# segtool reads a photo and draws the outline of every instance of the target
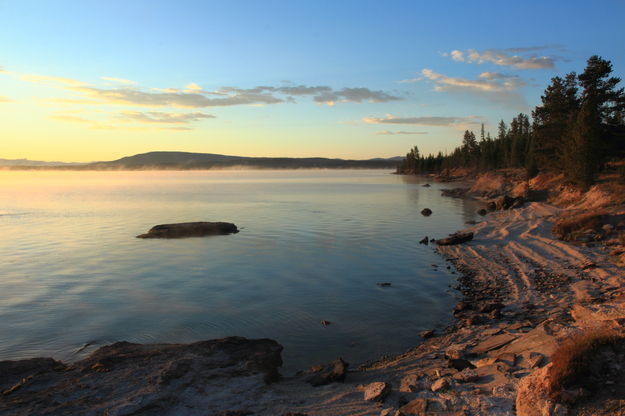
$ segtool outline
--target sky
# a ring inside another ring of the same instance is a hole
[[[625,2],[619,0],[577,1],[438,1],[210,1],[126,1],[0,0],[0,158],[83,162],[114,159],[155,150],[200,152],[247,156],[332,157],[362,159],[403,155],[415,144],[425,153],[451,150],[460,143],[464,129],[479,131],[481,123],[493,134],[500,119],[507,121],[520,112],[530,113],[553,76],[582,71],[589,56],[596,54],[612,61],[615,76],[625,77]]]

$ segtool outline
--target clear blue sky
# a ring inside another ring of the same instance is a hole
[[[552,76],[583,69],[586,58],[596,53],[613,62],[616,76],[625,76],[625,1],[534,1],[518,2],[322,1],[12,1],[0,0],[0,135],[3,145],[0,157],[76,161],[103,160],[151,150],[176,150],[248,155],[320,156],[359,158],[400,155],[416,144],[425,152],[450,150],[460,142],[464,128],[478,130],[482,121],[492,132],[500,119],[508,120],[518,112],[530,112]]]

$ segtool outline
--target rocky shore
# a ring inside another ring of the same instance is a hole
[[[581,194],[562,186],[556,178],[536,178],[533,183],[504,179],[499,175],[476,180],[469,189],[449,194],[484,198],[485,208],[489,200],[506,195],[518,202],[521,193],[524,201],[483,214],[482,220],[462,232],[473,237],[458,244],[437,246],[439,253],[461,273],[457,286],[461,298],[453,311],[455,322],[444,330],[414,334],[417,347],[400,355],[355,367],[339,360],[290,377],[278,377],[281,347],[273,341],[230,338],[187,345],[141,345],[121,343],[102,348],[85,360],[68,366],[48,358],[0,363],[0,414],[5,415],[229,415],[327,416],[476,415],[606,415],[625,414],[625,376],[625,348],[599,350],[593,392],[583,388],[562,392],[557,401],[548,391],[553,352],[574,334],[598,327],[622,331],[625,324],[625,277],[622,266],[625,256],[625,206],[613,190],[598,187]],[[528,202],[528,187],[535,191],[553,189],[548,202]]]

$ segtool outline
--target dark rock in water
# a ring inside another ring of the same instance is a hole
[[[490,201],[487,205],[487,207],[489,211],[495,211],[497,209],[497,205],[495,201]]]
[[[322,326],[328,326],[332,324],[333,323],[327,320],[321,320],[320,322]]]
[[[436,241],[433,237],[432,239],[431,237],[430,242],[432,242],[432,243]]]
[[[188,223],[165,224],[153,226],[147,233],[136,236],[139,238],[174,238],[197,237],[216,235],[225,235],[239,232],[235,224],[224,222],[190,222]]]
[[[418,242],[421,244],[428,245],[429,243],[429,239],[427,236],[425,237],[421,240]]]
[[[430,187],[431,185],[427,183],[423,185],[421,186],[423,187]]]
[[[121,342],[100,348],[87,358],[68,366],[48,358],[0,362],[0,403],[0,415],[81,415],[101,413],[98,409],[105,409],[112,414],[175,415],[188,404],[214,410],[216,415],[221,411],[233,415],[245,414],[240,403],[251,401],[265,384],[279,379],[278,369],[282,364],[281,356],[282,346],[270,339],[252,340],[240,337],[230,337],[222,339],[205,341],[188,344],[137,344]],[[251,393],[242,392],[242,386]]]
[[[314,374],[306,380],[315,387],[332,383],[333,382],[344,382],[347,373],[347,369],[349,364],[340,358],[328,364],[313,367],[311,370]]]
[[[488,211],[485,209],[481,209],[477,211],[478,214],[482,216],[483,216],[487,215]]]
[[[422,215],[426,216],[430,216],[432,214],[432,210],[428,208],[424,208],[421,212]]]
[[[383,287],[388,287],[392,286],[392,283],[388,282],[381,282],[377,283],[378,286]]]
[[[419,333],[420,336],[425,339],[430,338],[434,335],[434,331],[432,330],[424,330]]]
[[[443,246],[448,245],[452,245],[464,243],[469,241],[473,239],[474,235],[472,232],[465,233],[459,232],[449,236],[449,237],[437,240],[436,243]]]

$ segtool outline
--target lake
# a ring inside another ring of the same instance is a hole
[[[341,356],[352,364],[389,354],[400,353],[420,342],[419,331],[448,324],[456,294],[450,288],[456,278],[432,246],[418,244],[425,235],[438,238],[465,227],[466,221],[475,219],[476,206],[470,201],[442,197],[439,189],[451,186],[433,183],[425,188],[421,178],[392,175],[382,170],[300,170],[286,171],[22,172],[0,170],[0,259],[0,360],[47,356],[70,361],[78,360],[100,346],[117,341],[183,343],[232,335],[274,338],[284,346],[284,374]],[[226,221],[235,223],[242,231],[235,235],[171,240],[146,240],[134,238],[156,224],[192,221]],[[429,218],[419,213],[426,206],[434,211]],[[391,287],[379,287],[380,281],[393,283]],[[322,326],[320,320],[329,320],[332,325]]]

